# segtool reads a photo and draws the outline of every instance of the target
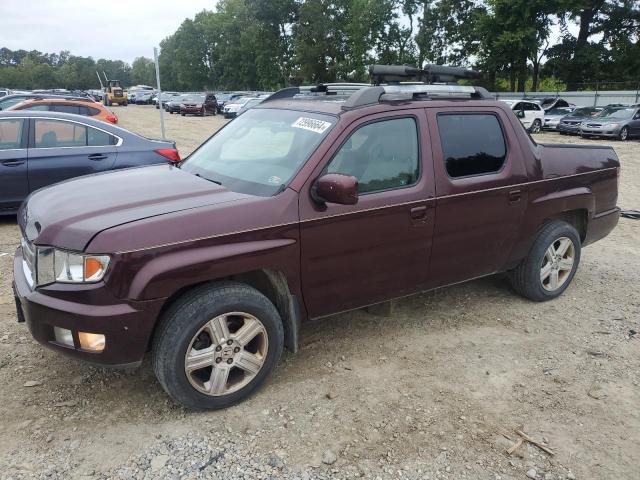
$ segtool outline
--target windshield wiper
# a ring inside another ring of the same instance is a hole
[[[197,173],[193,174],[198,177],[206,180],[216,184],[222,186],[222,183],[219,181],[208,178],[201,175]]]

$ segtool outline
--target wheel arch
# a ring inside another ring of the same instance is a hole
[[[160,311],[147,344],[147,351],[152,344],[160,319],[169,308],[175,302],[188,292],[203,285],[208,284],[214,286],[218,281],[231,280],[251,286],[267,297],[274,305],[279,313],[283,324],[285,347],[293,353],[297,352],[299,348],[299,338],[300,326],[306,314],[300,298],[292,292],[285,274],[281,271],[266,269],[259,269],[230,275],[184,286],[177,290],[165,300]]]

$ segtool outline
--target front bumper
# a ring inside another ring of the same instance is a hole
[[[140,363],[147,349],[155,323],[165,299],[140,302],[126,301],[115,298],[103,283],[78,285],[62,284],[54,284],[31,289],[22,268],[22,251],[19,247],[14,258],[14,277],[13,286],[18,317],[18,321],[24,321],[35,339],[43,345],[73,357],[97,364],[117,367],[132,366]],[[99,352],[86,351],[80,347],[78,332],[85,332],[105,335],[105,349]],[[74,346],[63,345],[55,341],[54,326],[70,330],[73,334]]]
[[[545,123],[543,127],[543,130],[557,130],[558,128],[559,122],[557,121],[545,121]]]
[[[585,128],[581,127],[580,132],[581,135],[589,135],[603,137],[618,138],[620,131],[620,127],[616,128],[599,128],[589,127]]]
[[[568,124],[559,123],[556,129],[558,132],[562,132],[564,133],[578,135],[580,132],[580,128],[579,124],[574,125]]]
[[[204,112],[204,110],[201,106],[200,108],[194,107],[186,107],[182,106],[180,109],[180,113],[183,114],[200,114]]]
[[[224,118],[234,118],[236,117],[238,112],[234,111],[224,111]]]

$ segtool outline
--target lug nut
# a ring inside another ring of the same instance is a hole
[[[238,353],[240,350],[240,348],[239,347],[235,347],[234,349],[234,353]]]
[[[228,364],[232,364],[233,363],[233,359],[229,358],[227,361]]]
[[[220,363],[222,360],[222,358],[221,357],[217,357],[215,360],[216,363]]]
[[[222,348],[219,344],[217,347],[216,345],[215,351],[217,351],[218,352],[222,350]]]
[[[227,341],[227,345],[231,345],[233,342],[234,341],[230,339],[228,340]]]

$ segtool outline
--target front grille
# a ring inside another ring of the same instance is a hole
[[[30,286],[32,289],[35,283],[36,267],[36,247],[30,242],[24,238],[22,238],[21,243],[22,248],[23,264],[23,270],[26,278]]]
[[[587,127],[592,128],[600,128],[603,126],[599,124],[587,124]]]

